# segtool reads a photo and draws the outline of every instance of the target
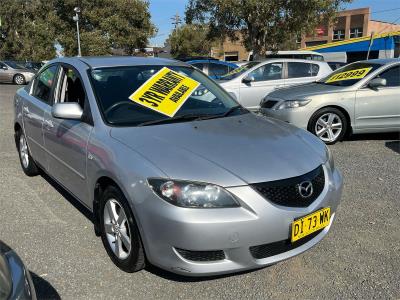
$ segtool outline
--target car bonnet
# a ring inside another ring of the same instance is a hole
[[[166,124],[141,127],[115,127],[111,129],[111,136],[141,154],[153,163],[171,178],[215,183],[224,186],[231,186],[276,180],[293,177],[304,174],[314,169],[325,161],[325,146],[317,140],[303,138],[309,134],[302,130],[278,121],[255,116],[251,114],[200,121]]]

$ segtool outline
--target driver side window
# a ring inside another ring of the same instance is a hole
[[[85,100],[86,98],[84,88],[80,77],[79,76],[77,71],[73,68],[63,67],[61,78],[59,85],[58,91],[59,89],[59,94],[57,97],[57,102],[61,103],[66,102],[74,102],[79,103],[83,110],[85,107]]]
[[[387,85],[386,83],[386,87],[399,87],[400,85],[400,66],[395,66],[383,72],[376,77],[377,78],[382,78],[386,79]]]
[[[264,65],[249,73],[249,76],[253,76],[255,82],[260,81],[278,80],[282,78],[282,63],[270,63]]]

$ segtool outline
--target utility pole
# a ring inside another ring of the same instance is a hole
[[[174,17],[171,18],[172,22],[173,20],[172,24],[174,25],[174,30],[176,30],[178,26],[178,25],[182,23],[182,21],[178,13],[176,13]]]
[[[367,55],[367,59],[366,57],[367,61],[369,58],[370,50],[373,42],[374,32],[371,32],[371,34],[369,44]]]

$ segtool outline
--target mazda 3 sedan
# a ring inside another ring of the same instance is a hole
[[[327,234],[335,218],[342,191],[342,176],[335,167],[331,153],[321,141],[310,133],[283,122],[254,115],[241,106],[224,90],[199,70],[182,62],[163,59],[123,57],[58,58],[45,65],[29,86],[18,91],[15,97],[15,137],[23,171],[29,176],[37,175],[40,169],[48,174],[74,196],[93,213],[96,233],[101,236],[105,249],[114,263],[123,271],[132,272],[142,269],[147,262],[173,272],[191,276],[221,274],[267,266],[302,253],[316,244]]]
[[[312,132],[327,144],[333,144],[341,140],[349,133],[359,133],[400,132],[400,59],[378,59],[352,63],[341,68],[315,83],[278,90],[267,95],[261,103],[261,112],[268,116],[282,120]]]

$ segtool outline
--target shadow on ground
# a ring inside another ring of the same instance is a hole
[[[389,142],[385,142],[385,146],[390,149],[399,154],[400,154],[400,141],[387,141]]]
[[[207,276],[202,276],[196,277],[186,276],[178,274],[176,274],[166,270],[164,270],[156,266],[152,265],[148,263],[148,264],[145,269],[149,272],[157,276],[167,280],[178,282],[197,282],[210,281],[223,278],[228,278],[234,276],[250,273],[257,271],[258,269],[249,270],[227,274]]]
[[[36,293],[37,299],[48,299],[57,300],[62,298],[60,296],[54,287],[47,281],[33,272],[30,272],[35,289]]]
[[[41,175],[54,189],[55,189],[73,206],[80,212],[89,220],[93,223],[93,215],[89,209],[80,202],[66,190],[59,184],[49,176],[45,173],[42,170]]]
[[[346,140],[349,141],[355,141],[374,140],[388,140],[386,141],[395,140],[400,140],[400,132],[394,132],[390,133],[383,133],[363,134],[354,134],[347,138]]]

